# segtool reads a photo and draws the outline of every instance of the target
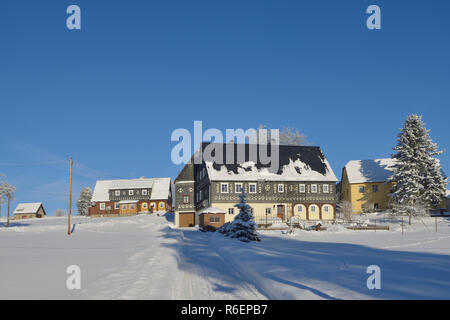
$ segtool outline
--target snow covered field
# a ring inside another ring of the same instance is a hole
[[[112,218],[94,218],[74,217],[75,230],[70,237],[66,235],[66,218],[51,217],[14,222],[12,227],[4,229],[4,219],[0,224],[0,299],[256,299],[450,299],[450,218],[438,218],[438,232],[435,232],[434,218],[415,219],[413,226],[406,226],[403,237],[398,222],[389,220],[391,231],[353,231],[330,225],[327,231],[308,231],[296,230],[292,236],[282,231],[261,231],[262,241],[258,243],[247,243],[225,238],[221,234],[200,232],[195,229],[178,229],[173,227],[173,215],[168,214],[160,216],[152,215]],[[82,290],[67,290],[66,285],[66,267],[77,264],[81,269]],[[366,267],[377,264],[381,269],[381,290],[368,290]]]

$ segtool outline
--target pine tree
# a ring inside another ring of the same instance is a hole
[[[88,214],[88,209],[91,205],[92,195],[92,190],[88,187],[86,187],[81,190],[80,195],[77,201],[78,214],[82,216],[87,216]]]
[[[406,118],[404,126],[398,136],[397,143],[395,148],[396,154],[392,155],[393,159],[397,160],[392,179],[395,183],[392,199],[397,206],[413,206],[420,203],[429,208],[438,206],[445,197],[447,180],[442,174],[440,163],[434,156],[441,154],[436,144],[434,144],[429,136],[429,130],[426,129],[421,117],[417,115],[411,115]]]
[[[240,212],[235,217],[233,221],[226,227],[225,235],[232,238],[236,238],[240,240],[245,242],[254,241],[261,241],[261,240],[257,232],[257,226],[254,220],[254,217],[252,213],[252,208],[246,202],[246,195],[244,191],[240,195],[240,203],[236,204],[235,207],[239,208]]]

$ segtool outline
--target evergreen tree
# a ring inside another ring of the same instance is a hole
[[[224,233],[227,236],[238,239],[245,242],[254,241],[260,241],[260,238],[256,230],[257,228],[252,212],[252,208],[246,202],[246,195],[244,191],[240,195],[240,203],[236,204],[235,207],[239,208],[240,212],[235,217],[232,223],[228,225]]]
[[[92,190],[88,187],[86,187],[81,190],[80,195],[77,201],[78,214],[82,216],[87,216],[88,214],[88,209],[91,205],[92,195]]]
[[[429,130],[426,129],[421,117],[417,115],[411,115],[406,118],[404,126],[398,136],[397,144],[393,151],[397,152],[391,157],[397,161],[392,179],[396,183],[393,190],[392,199],[396,205],[405,206],[412,206],[420,202],[429,208],[438,206],[445,197],[447,180],[442,174],[440,163],[434,156],[441,154],[436,144],[434,144],[429,136]]]

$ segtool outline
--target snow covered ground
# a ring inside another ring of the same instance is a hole
[[[66,218],[49,217],[16,222],[9,228],[4,228],[4,219],[0,223],[0,299],[251,299],[450,299],[450,218],[438,218],[438,231],[435,232],[434,218],[415,219],[412,226],[405,226],[404,236],[398,221],[381,221],[379,216],[377,223],[390,224],[391,231],[351,231],[338,226],[329,226],[327,231],[303,231],[297,229],[293,235],[282,231],[261,231],[262,241],[258,243],[244,243],[224,237],[220,234],[199,232],[195,229],[178,229],[173,226],[173,215],[148,215],[114,218],[95,218],[73,217],[72,222],[76,225],[70,237],[66,235]],[[67,290],[66,285],[66,267],[77,264],[81,269],[82,290]],[[378,265],[381,269],[381,290],[369,290],[365,283],[370,275],[365,272],[369,265]]]

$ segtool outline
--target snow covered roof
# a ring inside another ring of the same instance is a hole
[[[349,183],[356,183],[379,182],[383,182],[388,180],[392,176],[393,172],[393,167],[397,161],[388,157],[383,159],[365,160],[352,160],[347,163],[345,167]]]
[[[264,164],[260,161],[259,152],[259,146],[251,145],[258,150],[256,162],[250,160],[250,144],[240,145],[234,144],[234,159],[233,164],[220,164],[210,161],[205,161],[205,163],[209,178],[213,181],[225,181],[229,180],[236,181],[240,181],[244,180],[249,181],[263,180],[274,181],[321,181],[336,182],[337,179],[330,165],[319,147],[307,146],[297,146],[279,145],[279,166],[274,170],[270,168],[270,164]],[[243,162],[237,159],[238,148],[244,148],[245,152],[245,158]],[[226,155],[227,151],[227,144],[212,144],[217,148],[223,148],[223,159],[227,159]],[[210,145],[210,143],[203,143],[203,151],[206,146]],[[268,149],[270,152],[270,145]]]
[[[210,207],[203,209],[200,212],[199,210],[199,215],[205,214],[206,213],[219,214],[223,214],[227,213],[223,210],[215,207]]]
[[[122,200],[118,202],[120,203],[118,204],[123,204],[136,203],[139,201],[137,200]]]
[[[19,203],[14,211],[14,214],[32,214],[37,213],[42,203],[38,202],[39,203]]]
[[[157,178],[159,179],[155,179],[154,184],[152,188],[151,195],[151,199],[154,200],[159,200],[166,199],[170,196],[171,178]]]
[[[97,181],[93,192],[92,201],[93,202],[109,201],[109,190],[120,189],[147,188],[152,188],[150,200],[158,200],[167,199],[170,195],[170,190],[171,178],[139,178],[137,179],[106,180],[99,180]]]
[[[154,179],[138,178],[140,179],[122,180],[112,180],[110,185],[110,189],[123,189],[144,188],[151,188],[153,187]]]

